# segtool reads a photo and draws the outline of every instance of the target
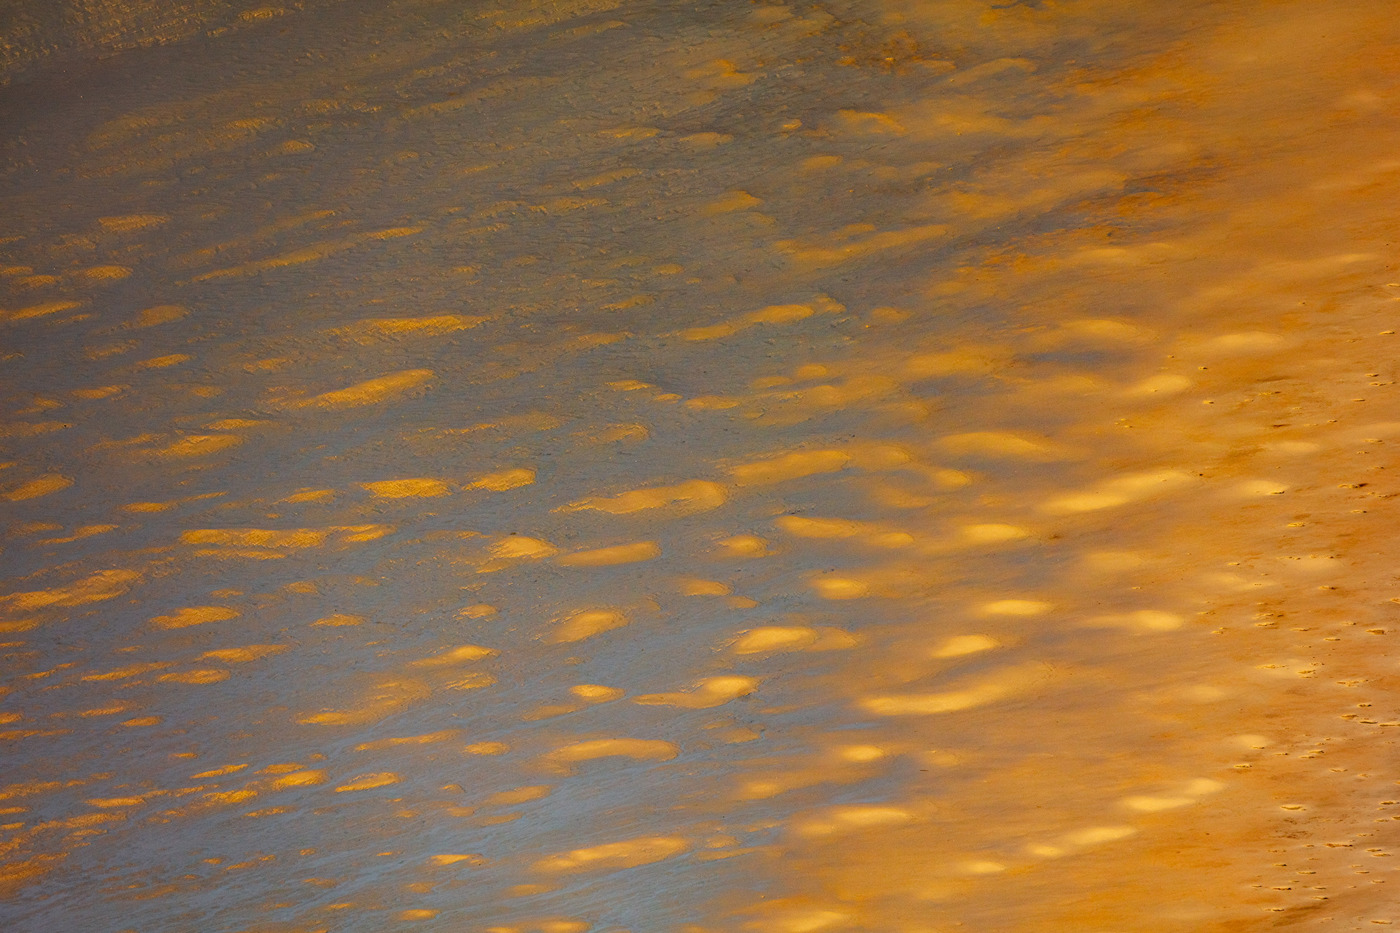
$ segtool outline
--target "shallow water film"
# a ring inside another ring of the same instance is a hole
[[[1389,1],[879,0],[347,0],[260,6],[216,0],[34,0],[0,10],[0,930],[110,933],[392,931],[495,933],[1150,933],[1368,929],[1400,922],[1400,702],[1399,469],[1388,453],[1399,441],[1400,19]]]

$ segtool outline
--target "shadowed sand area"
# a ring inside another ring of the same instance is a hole
[[[0,649],[0,926],[7,931],[671,933],[1203,933],[1368,929],[1398,922],[1400,579],[1395,562],[1400,187],[1400,22],[1387,2],[848,0],[785,4],[599,0],[392,0],[254,4],[68,1],[0,15]]]

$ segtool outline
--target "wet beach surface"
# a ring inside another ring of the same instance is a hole
[[[1396,403],[1399,28],[1387,3],[837,2],[810,4],[351,1],[273,6],[86,4],[86,27],[10,26],[0,108],[0,510],[0,922],[13,931],[458,931],[520,933],[1356,930],[1398,922],[1392,854],[1400,839],[1397,700]]]

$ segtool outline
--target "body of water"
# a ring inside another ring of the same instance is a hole
[[[1388,3],[861,0],[750,3],[619,0],[369,0],[260,6],[118,2],[13,5],[2,21],[8,84],[0,89],[0,592],[0,924],[6,931],[471,931],[475,933],[868,933],[1357,930],[1396,921],[1400,775],[1394,767],[1400,580],[1394,568],[1397,262],[1400,25]]]

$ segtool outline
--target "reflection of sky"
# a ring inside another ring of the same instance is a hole
[[[1382,4],[1229,11],[1213,5],[898,3],[696,9],[587,0],[489,8],[406,2],[248,16],[210,7],[207,36],[19,77],[3,91],[5,227],[0,232],[4,553],[0,890],[15,929],[266,929],[681,930],[1210,929],[1288,918],[1384,919],[1385,788],[1378,777],[1390,571],[1365,524],[1385,515],[1389,305],[1391,26]],[[128,45],[148,7],[97,39],[98,12],[64,42]]]

